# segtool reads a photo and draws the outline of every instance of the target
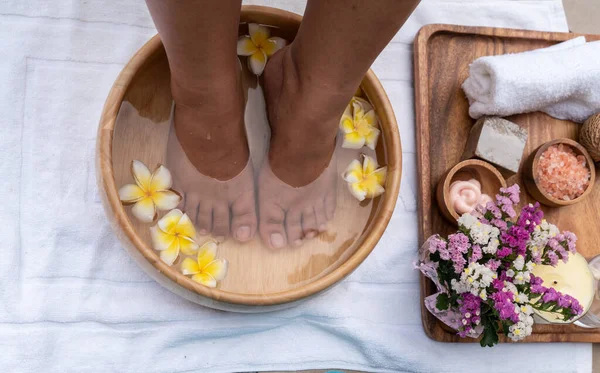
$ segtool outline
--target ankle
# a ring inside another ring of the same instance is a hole
[[[326,71],[319,66],[314,66],[309,61],[305,61],[302,56],[304,55],[301,50],[302,46],[292,43],[289,49],[287,58],[290,62],[289,65],[294,67],[295,71],[295,75],[300,83],[300,88],[306,91],[316,91],[326,92],[330,97],[334,104],[346,104],[349,99],[356,91],[360,84],[362,77],[355,79],[344,75],[340,75],[338,71]]]

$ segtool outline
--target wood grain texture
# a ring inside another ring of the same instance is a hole
[[[197,303],[220,309],[244,312],[260,312],[288,307],[324,291],[348,276],[372,251],[385,229],[391,217],[398,197],[402,166],[400,138],[391,105],[380,83],[372,71],[368,72],[361,85],[362,90],[372,103],[381,121],[382,138],[377,149],[377,158],[387,163],[388,175],[385,194],[377,200],[372,216],[357,213],[358,204],[349,198],[349,193],[341,181],[338,190],[339,208],[334,224],[339,225],[339,236],[323,234],[305,247],[277,252],[262,252],[261,245],[250,243],[246,245],[222,244],[218,254],[231,262],[228,277],[215,289],[205,287],[184,276],[175,268],[167,266],[151,247],[147,225],[139,224],[121,203],[117,193],[118,187],[132,181],[128,166],[132,159],[140,159],[151,168],[164,161],[165,157],[172,99],[169,87],[168,62],[159,37],[155,36],[136,53],[117,79],[107,99],[100,124],[97,143],[98,181],[107,215],[117,235],[128,251],[143,269],[165,287]],[[298,15],[268,7],[246,6],[242,8],[241,21],[258,23],[276,26],[278,34],[292,41],[302,18]],[[344,237],[344,232],[349,232],[357,226],[368,227],[364,232],[355,232],[353,237]],[[349,164],[349,158],[338,160]]]
[[[444,25],[428,25],[421,29],[416,38],[414,47],[415,75],[415,93],[419,179],[419,235],[421,243],[432,234],[437,233],[444,235],[451,233],[456,227],[443,218],[435,202],[435,187],[441,176],[460,160],[471,127],[475,121],[468,116],[468,102],[460,86],[467,77],[469,64],[477,58],[482,56],[521,52],[545,47],[579,36],[578,34],[544,32],[491,28]],[[596,185],[585,202],[559,209],[544,207],[547,218],[564,230],[571,230],[579,236],[578,251],[588,259],[600,253],[600,214],[600,186]],[[530,113],[506,118],[528,129],[529,137],[525,151],[525,157],[542,144],[555,138],[569,138],[577,140],[580,126],[571,122],[558,120],[541,113]],[[572,325],[535,325],[533,334],[525,342],[600,342],[600,331],[582,328]],[[422,304],[422,319],[425,332],[432,339],[445,342],[475,342],[471,339],[461,339],[453,331],[443,326]],[[430,281],[421,276],[421,299],[433,293],[435,288]],[[514,183],[523,185],[520,173],[507,179],[508,186]],[[534,201],[522,188],[522,204]],[[588,40],[599,40],[600,36],[588,35]],[[502,343],[509,340],[501,336]]]

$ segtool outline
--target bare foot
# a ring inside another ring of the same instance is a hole
[[[222,79],[214,86],[201,90],[189,91],[172,81],[172,88],[175,100],[174,123],[169,136],[167,152],[167,164],[173,175],[175,188],[184,193],[183,208],[198,227],[200,234],[211,234],[220,240],[230,235],[238,241],[244,242],[253,238],[257,228],[253,169],[249,157],[248,147],[244,128],[243,113],[244,99],[239,78],[232,84],[224,83]]]
[[[276,53],[269,61],[263,75],[269,122],[272,130],[268,162],[260,172],[258,184],[259,206],[259,233],[264,242],[272,248],[279,249],[289,244],[295,246],[301,245],[304,239],[314,237],[318,231],[325,231],[327,221],[332,219],[335,211],[336,183],[338,175],[335,164],[332,160],[339,120],[353,93],[338,92],[335,86],[329,86],[323,82],[313,82],[309,76],[300,76],[294,64],[290,46]]]

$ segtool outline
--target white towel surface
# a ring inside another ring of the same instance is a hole
[[[411,44],[417,30],[427,23],[449,23],[564,31],[568,30],[560,0],[425,0],[373,65],[393,104],[401,131],[404,161],[401,193],[391,224],[374,252],[355,273],[333,290],[295,308],[276,313],[248,315],[227,313],[203,308],[175,296],[147,277],[124,252],[105,219],[94,181],[94,146],[98,118],[111,85],[129,57],[156,32],[142,0],[103,1],[99,0],[5,0],[0,3],[0,224],[1,251],[0,268],[0,373],[133,372],[223,372],[337,367],[378,372],[591,372],[591,344],[534,344],[502,345],[492,349],[481,349],[478,345],[442,344],[427,339],[421,327],[418,275],[411,267],[417,251],[417,192]],[[254,4],[266,4],[302,12],[303,1],[254,0]]]
[[[583,36],[550,47],[522,53],[482,57],[471,63],[469,76],[462,85],[470,103],[470,116],[477,119],[485,115],[505,116],[536,111],[542,111],[556,118],[570,120],[581,123],[600,109],[600,42],[587,43]]]

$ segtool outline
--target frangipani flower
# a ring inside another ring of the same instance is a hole
[[[286,41],[279,37],[273,37],[269,38],[270,34],[270,28],[253,23],[248,24],[249,30],[249,36],[241,36],[238,41],[237,48],[237,54],[240,56],[248,56],[248,65],[250,70],[257,75],[261,75],[266,65],[267,59],[273,55],[277,51],[286,45]]]
[[[225,278],[228,268],[228,262],[223,259],[216,259],[217,243],[211,240],[201,246],[196,259],[188,258],[184,259],[181,265],[181,270],[184,275],[193,275],[192,280],[208,287],[216,287],[218,281],[220,281]]]
[[[174,263],[178,256],[180,251],[187,255],[192,255],[196,253],[199,247],[195,240],[197,235],[195,228],[190,218],[179,209],[174,209],[161,218],[156,225],[150,228],[154,249],[161,251],[160,256],[161,260],[170,265]]]
[[[377,168],[379,167],[375,159],[365,155],[363,155],[363,163],[361,164],[358,160],[354,160],[350,163],[345,172],[342,176],[344,180],[348,182],[349,189],[352,195],[360,201],[362,201],[366,198],[374,198],[380,195],[385,191],[383,187],[385,183],[387,172],[387,167]]]
[[[365,100],[354,96],[350,103],[347,107],[340,120],[340,127],[344,135],[342,147],[352,149],[359,149],[365,145],[374,150],[376,146],[380,131],[378,128],[378,119],[374,110],[370,104]]]
[[[131,167],[131,172],[134,178],[136,184],[128,184],[120,188],[119,193],[120,200],[125,204],[134,204],[132,210],[133,215],[142,222],[153,222],[157,217],[157,210],[169,210],[175,208],[181,200],[181,196],[176,192],[170,189],[172,185],[172,178],[168,169],[160,164],[152,174],[145,164],[137,160],[133,160]]]

